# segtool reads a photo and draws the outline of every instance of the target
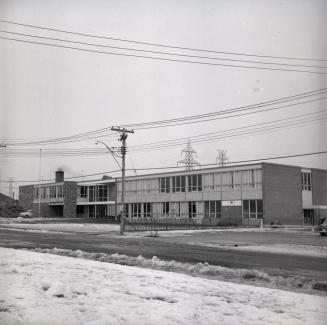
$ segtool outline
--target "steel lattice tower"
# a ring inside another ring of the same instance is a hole
[[[194,161],[193,155],[196,156],[196,152],[192,147],[189,139],[186,146],[181,152],[181,155],[185,154],[185,158],[184,159],[177,162],[177,164],[181,164],[180,163],[185,165],[185,169],[188,170],[192,170],[194,166],[199,165],[201,165],[195,159]]]

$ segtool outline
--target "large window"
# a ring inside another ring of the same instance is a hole
[[[169,193],[170,191],[170,184],[169,177],[162,177],[164,178],[160,178],[160,192],[163,193]]]
[[[97,201],[107,201],[108,199],[108,186],[106,185],[98,185],[97,190]]]
[[[81,186],[80,189],[80,197],[83,198],[87,198],[87,186]]]
[[[188,178],[188,190],[189,192],[198,191],[202,191],[202,175],[200,174],[196,174],[194,175],[189,175]]]
[[[226,172],[222,174],[222,186],[223,190],[232,190],[233,188],[233,172]]]
[[[54,198],[56,198],[56,187],[55,186],[51,186],[49,189],[50,195],[49,195],[51,199]]]
[[[302,190],[309,191],[311,191],[312,186],[311,183],[311,173],[309,172],[302,172]]]
[[[195,218],[197,215],[197,207],[196,202],[188,202],[189,207],[188,211],[189,209],[189,218]]]
[[[262,219],[263,217],[263,209],[262,200],[243,200],[243,218],[247,219],[251,218],[252,219]]]
[[[221,201],[205,201],[205,218],[221,218]]]
[[[57,198],[62,198],[63,196],[63,185],[58,185],[60,186],[56,186],[56,190]]]
[[[209,191],[214,190],[214,174],[205,174],[203,175],[204,181],[204,186],[203,186],[205,191]]]
[[[162,205],[163,205],[162,207],[163,215],[165,216],[169,216],[170,210],[169,202],[163,202]]]
[[[185,176],[174,176],[176,177],[172,177],[172,191],[175,192],[185,192]]]
[[[42,187],[41,190],[41,198],[46,198],[46,187]]]
[[[146,217],[151,217],[152,211],[152,207],[151,203],[143,203],[143,216]]]
[[[172,217],[179,217],[177,218],[181,217],[181,202],[172,202],[171,205],[171,213]]]
[[[108,201],[108,186],[106,185],[96,185],[94,186],[90,186],[89,189],[89,201],[91,202],[95,202]]]
[[[131,205],[131,209],[132,217],[136,218],[140,218],[141,216],[141,203],[132,203]]]

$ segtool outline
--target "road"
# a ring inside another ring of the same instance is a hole
[[[317,280],[327,280],[327,258],[307,256],[300,256],[272,253],[244,251],[232,251],[229,249],[186,244],[181,242],[173,242],[166,239],[168,238],[140,237],[101,236],[92,234],[41,232],[24,231],[0,228],[0,246],[15,248],[59,248],[75,250],[79,249],[88,252],[103,252],[108,254],[117,253],[132,256],[142,255],[148,258],[156,256],[164,260],[173,260],[192,263],[207,262],[213,265],[218,265],[227,267],[238,268],[258,269],[266,272],[272,275],[302,275]]]

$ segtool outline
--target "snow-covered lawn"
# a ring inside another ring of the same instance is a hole
[[[326,324],[327,314],[327,297],[310,295],[212,280],[174,273],[73,258],[4,248],[0,248],[0,324],[80,324],[91,325],[138,324],[142,325],[151,324],[161,325],[172,324],[278,324]]]
[[[31,224],[22,224],[11,223],[7,224],[1,224],[0,226],[3,228],[10,228],[26,230],[52,231],[53,232],[66,232],[85,233],[104,234],[111,233],[116,232],[114,233],[119,233],[120,225],[118,224],[96,224],[84,223],[86,224],[80,223],[53,223],[49,224],[45,223]]]

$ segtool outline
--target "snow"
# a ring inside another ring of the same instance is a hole
[[[90,325],[155,324],[159,325],[180,324],[190,325],[196,324],[326,324],[326,312],[327,297],[257,287],[188,276],[183,274],[153,270],[62,256],[4,248],[0,248],[0,288],[0,324],[79,324]]]
[[[151,259],[145,258],[141,255],[134,257],[116,253],[112,254],[98,253],[92,253],[79,250],[72,250],[56,248],[51,249],[45,248],[37,248],[33,251],[73,257],[80,258],[90,259],[104,262],[155,269],[188,274],[194,276],[204,277],[219,280],[225,280],[240,283],[250,283],[254,285],[264,286],[272,288],[278,288],[287,289],[310,293],[317,293],[315,286],[327,286],[327,282],[323,281],[317,281],[310,278],[298,275],[288,276],[274,275],[270,275],[260,270],[252,269],[229,268],[216,265],[211,265],[207,262],[194,264],[177,262],[173,260],[168,261],[162,260],[155,255]]]
[[[17,224],[11,223],[13,224],[1,224],[1,228],[9,228],[25,230],[40,231],[63,232],[79,233],[98,234],[118,233],[121,225],[115,224],[94,224],[72,223],[54,223],[48,224],[44,223],[32,224]]]

